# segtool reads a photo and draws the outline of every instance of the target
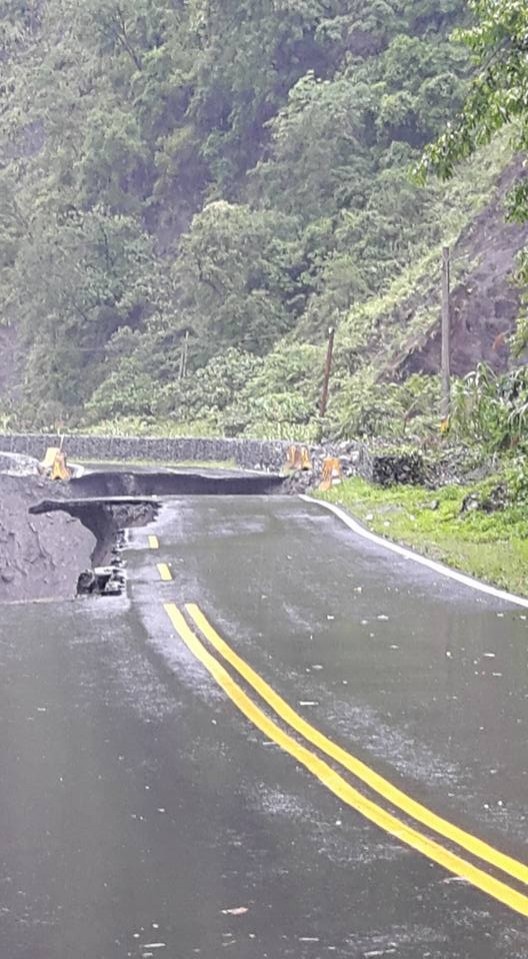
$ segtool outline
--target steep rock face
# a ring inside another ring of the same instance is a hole
[[[505,223],[504,204],[505,195],[523,171],[523,160],[517,160],[507,168],[498,183],[494,198],[462,234],[453,251],[453,267],[466,262],[473,264],[461,282],[452,286],[451,305],[451,362],[453,374],[463,376],[484,360],[497,372],[505,371],[513,361],[504,337],[513,331],[520,310],[522,291],[515,280],[516,257],[528,242],[528,226]],[[434,324],[400,363],[398,373],[403,378],[415,372],[438,373],[441,362],[441,328],[439,315]]]

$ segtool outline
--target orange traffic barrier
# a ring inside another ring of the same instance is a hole
[[[328,457],[323,461],[322,480],[319,487],[320,491],[329,491],[332,487],[340,484],[342,480],[342,470],[340,460],[337,458]]]
[[[51,479],[55,480],[68,481],[71,479],[71,471],[67,465],[65,453],[60,451],[56,454],[51,471]]]
[[[312,470],[312,461],[307,447],[303,446],[303,447],[293,445],[289,447],[287,456],[286,469],[295,471],[302,470]]]
[[[285,468],[289,470],[293,470],[295,468],[296,448],[295,446],[291,446],[288,448],[287,459],[286,463]]]
[[[307,471],[312,469],[312,463],[310,455],[308,450],[304,445],[301,449],[301,469]]]
[[[72,472],[67,464],[66,455],[61,447],[49,447],[43,460],[38,467],[38,471],[43,475],[55,480],[67,481],[71,480]]]

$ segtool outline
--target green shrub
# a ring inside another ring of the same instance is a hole
[[[455,431],[463,438],[480,444],[487,452],[511,449],[517,445],[528,435],[528,369],[524,367],[502,375],[497,375],[485,364],[481,363],[475,370],[454,385],[452,403],[452,424]]]

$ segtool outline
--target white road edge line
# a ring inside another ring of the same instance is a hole
[[[446,577],[450,578],[468,587],[512,604],[528,608],[528,598],[521,597],[482,582],[464,574],[373,533],[364,527],[349,514],[338,506],[321,500],[317,500],[310,496],[301,494],[300,499],[315,506],[319,506],[333,513],[355,533],[372,542],[407,559],[411,560]]]

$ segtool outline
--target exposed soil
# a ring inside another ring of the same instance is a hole
[[[451,326],[451,372],[457,376],[464,376],[484,360],[499,374],[518,363],[510,352],[509,337],[515,328],[520,309],[523,291],[515,280],[517,257],[528,241],[528,225],[505,222],[505,198],[515,182],[526,178],[523,156],[515,159],[499,177],[492,199],[461,233],[452,251]],[[378,377],[380,381],[402,381],[414,373],[437,374],[441,367],[441,309],[439,280],[432,282],[430,277],[422,277],[409,295],[396,305],[384,320],[393,332],[393,342],[389,349],[389,358],[382,361]],[[416,311],[423,311],[429,318],[427,326],[418,332],[411,330]],[[368,350],[373,354],[380,346],[377,332]],[[457,267],[462,269],[456,281]]]
[[[75,597],[79,573],[85,568],[91,566],[91,556],[96,545],[96,538],[79,520],[63,512],[36,516],[29,515],[29,509],[52,493],[54,498],[65,497],[63,490],[39,477],[0,475],[0,603],[49,599],[66,599]]]
[[[155,520],[159,507],[155,502],[130,498],[116,498],[72,499],[72,484],[62,485],[37,477],[0,474],[0,603],[72,599],[77,595],[79,578],[82,573],[115,562],[115,547],[121,531],[127,527],[144,525]]]
[[[472,264],[463,282],[453,288],[451,298],[451,364],[453,375],[462,376],[474,369],[478,362],[485,361],[497,372],[503,372],[513,364],[508,345],[508,337],[514,329],[520,308],[522,291],[515,281],[516,259],[528,240],[528,226],[505,222],[505,196],[517,180],[525,177],[524,157],[515,160],[500,177],[492,200],[461,235],[453,252],[455,263],[458,258]],[[440,314],[429,331],[421,336],[406,355],[402,355],[397,369],[391,371],[403,379],[414,372],[437,373],[441,365],[441,340]]]
[[[144,526],[154,521],[161,505],[152,500],[130,497],[103,497],[90,499],[46,500],[30,507],[30,514],[35,516],[44,515],[50,516],[58,512],[80,521],[94,536],[96,544],[91,555],[91,562],[94,567],[111,563],[113,550],[119,534],[122,530],[133,527]]]

